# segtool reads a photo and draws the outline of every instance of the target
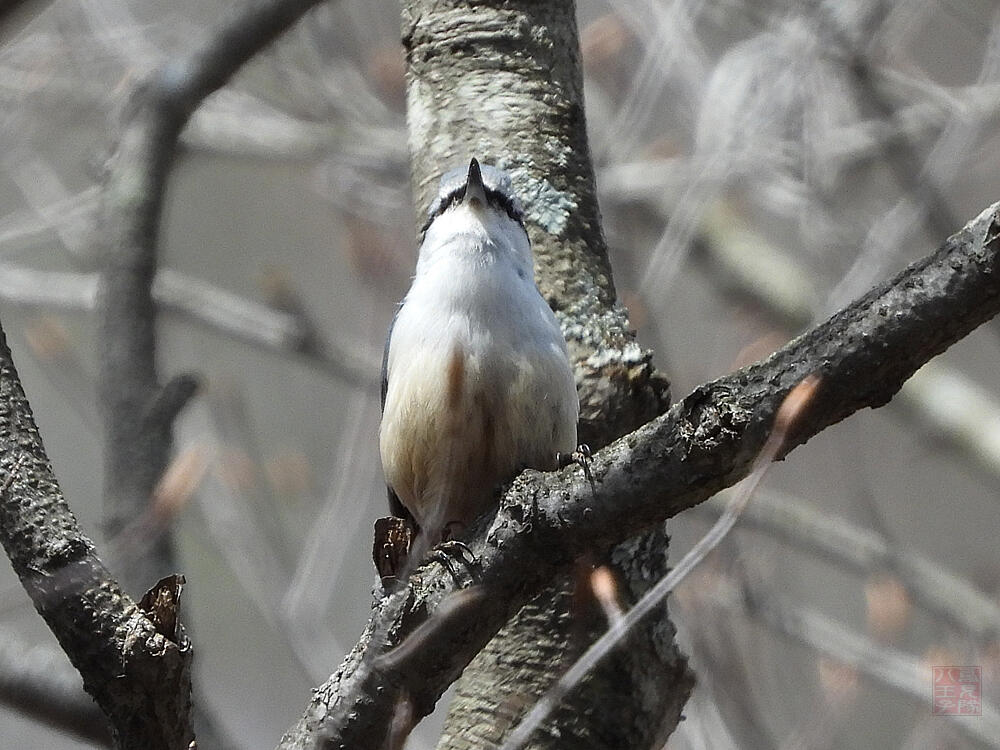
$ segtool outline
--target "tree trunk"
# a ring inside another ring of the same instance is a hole
[[[403,38],[407,53],[409,131],[414,189],[419,209],[427,207],[441,173],[474,157],[508,170],[524,203],[540,289],[560,319],[574,361],[581,404],[580,439],[596,449],[663,412],[669,403],[669,383],[651,365],[651,354],[637,347],[624,309],[617,301],[597,204],[594,176],[587,142],[575,5],[571,2],[492,2],[477,4],[407,0],[403,12]],[[520,716],[607,625],[590,598],[585,575],[593,563],[613,565],[625,606],[667,571],[667,534],[659,529],[612,551],[595,548],[592,559],[580,562],[580,585],[569,577],[559,580],[521,610],[465,670],[447,720],[440,748],[481,748],[502,739]],[[592,674],[536,736],[533,747],[612,748],[647,747],[676,725],[693,680],[673,641],[674,629],[664,613],[650,621]]]

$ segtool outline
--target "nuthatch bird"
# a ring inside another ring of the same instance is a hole
[[[556,318],[535,284],[533,257],[520,206],[507,173],[472,159],[469,169],[456,169],[442,176],[437,197],[429,210],[412,285],[394,317],[383,359],[380,452],[392,510],[398,516],[410,515],[432,544],[440,540],[443,531],[454,523],[463,527],[488,508],[499,486],[527,467],[545,470],[556,469],[560,454],[568,455],[576,449],[579,402],[565,341]]]

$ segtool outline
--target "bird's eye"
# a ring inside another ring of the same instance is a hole
[[[487,200],[491,203],[507,213],[509,217],[523,227],[523,217],[521,213],[517,208],[512,198],[506,194],[496,190],[487,189]]]
[[[523,216],[510,196],[500,191],[489,188],[485,188],[487,203],[494,206],[503,211],[524,229]],[[463,185],[450,192],[450,193],[442,199],[432,214],[430,214],[421,229],[421,233],[425,233],[436,218],[440,216],[455,204],[462,201],[466,195],[467,185]]]

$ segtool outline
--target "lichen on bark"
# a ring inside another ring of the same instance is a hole
[[[473,156],[508,170],[526,209],[526,225],[534,248],[538,286],[560,320],[573,359],[581,405],[580,440],[596,449],[667,410],[670,384],[652,365],[652,354],[637,345],[624,306],[618,302],[602,228],[585,124],[582,75],[574,2],[408,2],[403,7],[403,39],[407,54],[408,120],[413,185],[419,214],[430,203],[439,175]],[[580,601],[571,579],[562,577],[523,608],[465,670],[447,720],[441,748],[465,748],[496,741],[606,624]],[[675,722],[692,683],[684,661],[672,642],[673,628],[665,616],[594,673],[539,736],[536,747],[636,747],[656,736],[665,715]],[[660,529],[617,550],[596,550],[580,569],[597,562],[616,565],[627,599],[640,594],[647,582],[667,572],[667,535]]]

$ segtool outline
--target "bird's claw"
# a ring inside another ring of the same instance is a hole
[[[454,539],[442,541],[429,552],[429,558],[442,564],[448,571],[454,580],[464,587],[471,585],[476,582],[474,572],[478,562],[476,556],[465,543]]]
[[[559,468],[561,469],[573,464],[580,466],[594,493],[596,496],[596,485],[590,467],[590,460],[592,457],[592,452],[590,448],[587,444],[580,444],[574,451],[568,454],[560,453],[557,454],[557,460]]]

